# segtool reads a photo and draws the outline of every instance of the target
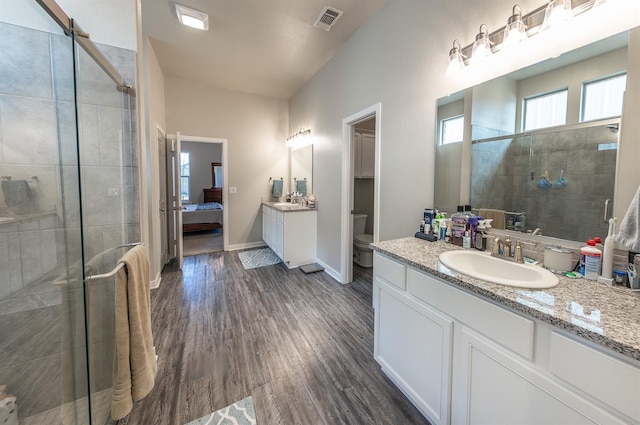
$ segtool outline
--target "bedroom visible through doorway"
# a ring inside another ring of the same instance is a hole
[[[183,256],[197,255],[225,250],[225,229],[223,192],[225,187],[224,176],[224,142],[219,139],[212,139],[183,136],[181,144],[180,159],[180,174],[182,210]]]

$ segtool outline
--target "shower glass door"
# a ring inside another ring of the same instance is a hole
[[[123,69],[128,81],[135,81],[135,52],[99,45],[100,54],[91,50],[84,35],[73,32],[73,20],[52,18],[32,0],[12,0],[12,14],[0,12],[0,321],[0,425],[102,425],[111,423],[110,410],[114,345],[114,279],[92,280],[90,276],[111,271],[131,243],[140,242],[138,159],[135,126],[135,98],[130,90],[117,84],[104,69]],[[57,22],[72,22],[66,31],[61,30]]]

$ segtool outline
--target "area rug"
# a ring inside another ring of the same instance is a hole
[[[235,403],[196,420],[189,422],[184,425],[256,425],[256,421],[254,409],[253,400],[251,396],[246,398]]]
[[[260,249],[240,252],[238,255],[244,269],[250,269],[272,265],[277,264],[281,262],[280,258],[269,248],[262,248]]]

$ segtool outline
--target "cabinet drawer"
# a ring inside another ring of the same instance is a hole
[[[534,321],[521,316],[495,305],[480,299],[476,296],[464,292],[419,271],[409,268],[407,278],[407,292],[421,300],[426,302],[509,349],[529,360],[533,359]]]
[[[405,289],[406,270],[406,266],[395,261],[377,252],[374,252],[374,274],[403,290]]]
[[[640,421],[640,404],[638,400],[640,393],[640,369],[557,333],[552,331],[550,343],[549,368],[552,374],[571,384],[637,421]]]

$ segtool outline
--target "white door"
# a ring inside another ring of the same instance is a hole
[[[169,242],[168,238],[167,217],[167,151],[165,134],[158,128],[157,131],[157,135],[159,159],[158,163],[159,169],[159,202],[158,208],[161,238],[161,265],[164,266],[168,260],[168,246]]]
[[[181,142],[180,133],[178,132],[175,137],[171,139],[169,155],[170,159],[170,167],[168,167],[171,177],[169,182],[170,186],[170,201],[172,213],[170,239],[172,251],[178,262],[179,268],[182,268],[183,262],[183,238],[182,215],[181,186],[180,156],[181,148]]]

